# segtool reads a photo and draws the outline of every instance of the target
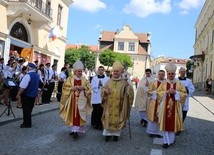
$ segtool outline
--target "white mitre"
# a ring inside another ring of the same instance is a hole
[[[80,60],[77,60],[73,65],[74,72],[76,70],[81,70],[79,69],[83,70],[84,69],[84,65],[83,64]]]
[[[169,63],[165,66],[165,70],[168,72],[176,72],[177,66],[173,63]]]
[[[122,65],[120,61],[119,62],[118,60],[114,62],[112,68],[114,69],[112,70],[116,70],[120,71],[124,70],[124,66]]]

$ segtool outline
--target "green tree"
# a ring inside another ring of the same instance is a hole
[[[116,55],[117,57],[116,53],[111,50],[108,49],[106,50],[99,55],[99,60],[102,65],[107,66],[109,67],[113,65],[113,64],[116,60]]]
[[[188,78],[193,78],[193,72],[190,72],[191,69],[192,71],[192,65],[193,65],[189,59],[186,64],[186,74]]]
[[[108,49],[106,50],[99,55],[99,60],[102,65],[106,66],[111,67],[116,60],[120,61],[123,65],[125,64],[128,66],[126,67],[131,67],[133,63],[130,56],[126,54],[122,53],[115,52],[111,50]]]
[[[76,60],[80,60],[85,65],[83,66],[89,69],[93,69],[95,66],[95,54],[91,52],[89,48],[86,46],[81,46],[81,48],[77,49],[67,49],[65,53],[65,63],[68,63],[71,67],[75,62]]]

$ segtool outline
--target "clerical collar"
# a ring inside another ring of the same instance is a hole
[[[160,80],[158,79],[159,82],[163,82],[165,80]]]
[[[116,78],[112,77],[111,79],[114,81],[119,81],[123,80],[123,77]]]
[[[81,78],[79,78],[76,76],[74,76],[74,79],[77,80],[81,80]]]
[[[98,78],[104,78],[106,76],[104,75],[97,75]]]
[[[170,83],[175,83],[176,81],[176,79],[171,80],[167,79],[167,82]]]
[[[186,80],[186,77],[182,78],[183,77],[178,77],[179,80]]]

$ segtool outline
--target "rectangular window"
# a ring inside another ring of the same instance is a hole
[[[50,0],[45,1],[47,2],[46,5],[46,13],[50,18],[51,8],[51,4]]]
[[[128,52],[129,51],[135,51],[135,43],[131,42],[129,42]]]
[[[57,21],[57,25],[59,25],[60,27],[61,23],[62,11],[62,6],[60,5],[58,5],[58,12]]]
[[[118,42],[118,50],[124,50],[124,42]]]
[[[3,49],[4,47],[4,43],[1,39],[0,42],[0,55],[2,58]]]
[[[36,9],[37,7],[40,11],[42,8],[42,0],[36,0]]]
[[[212,32],[212,43],[214,43],[214,29]]]
[[[212,60],[210,63],[210,78],[212,78]]]

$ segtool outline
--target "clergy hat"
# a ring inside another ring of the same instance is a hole
[[[171,71],[172,72],[176,72],[177,66],[173,63],[169,63],[165,66],[165,70],[168,72]]]
[[[84,67],[83,63],[79,60],[77,60],[73,65],[73,69],[76,70],[81,70],[79,69],[83,70],[84,68]]]
[[[32,63],[28,63],[28,67],[29,67],[33,69],[37,68],[35,64]]]
[[[121,62],[117,60],[117,61],[114,62],[112,67],[114,71],[115,70],[120,70],[120,71],[124,69],[124,67],[121,63]]]

